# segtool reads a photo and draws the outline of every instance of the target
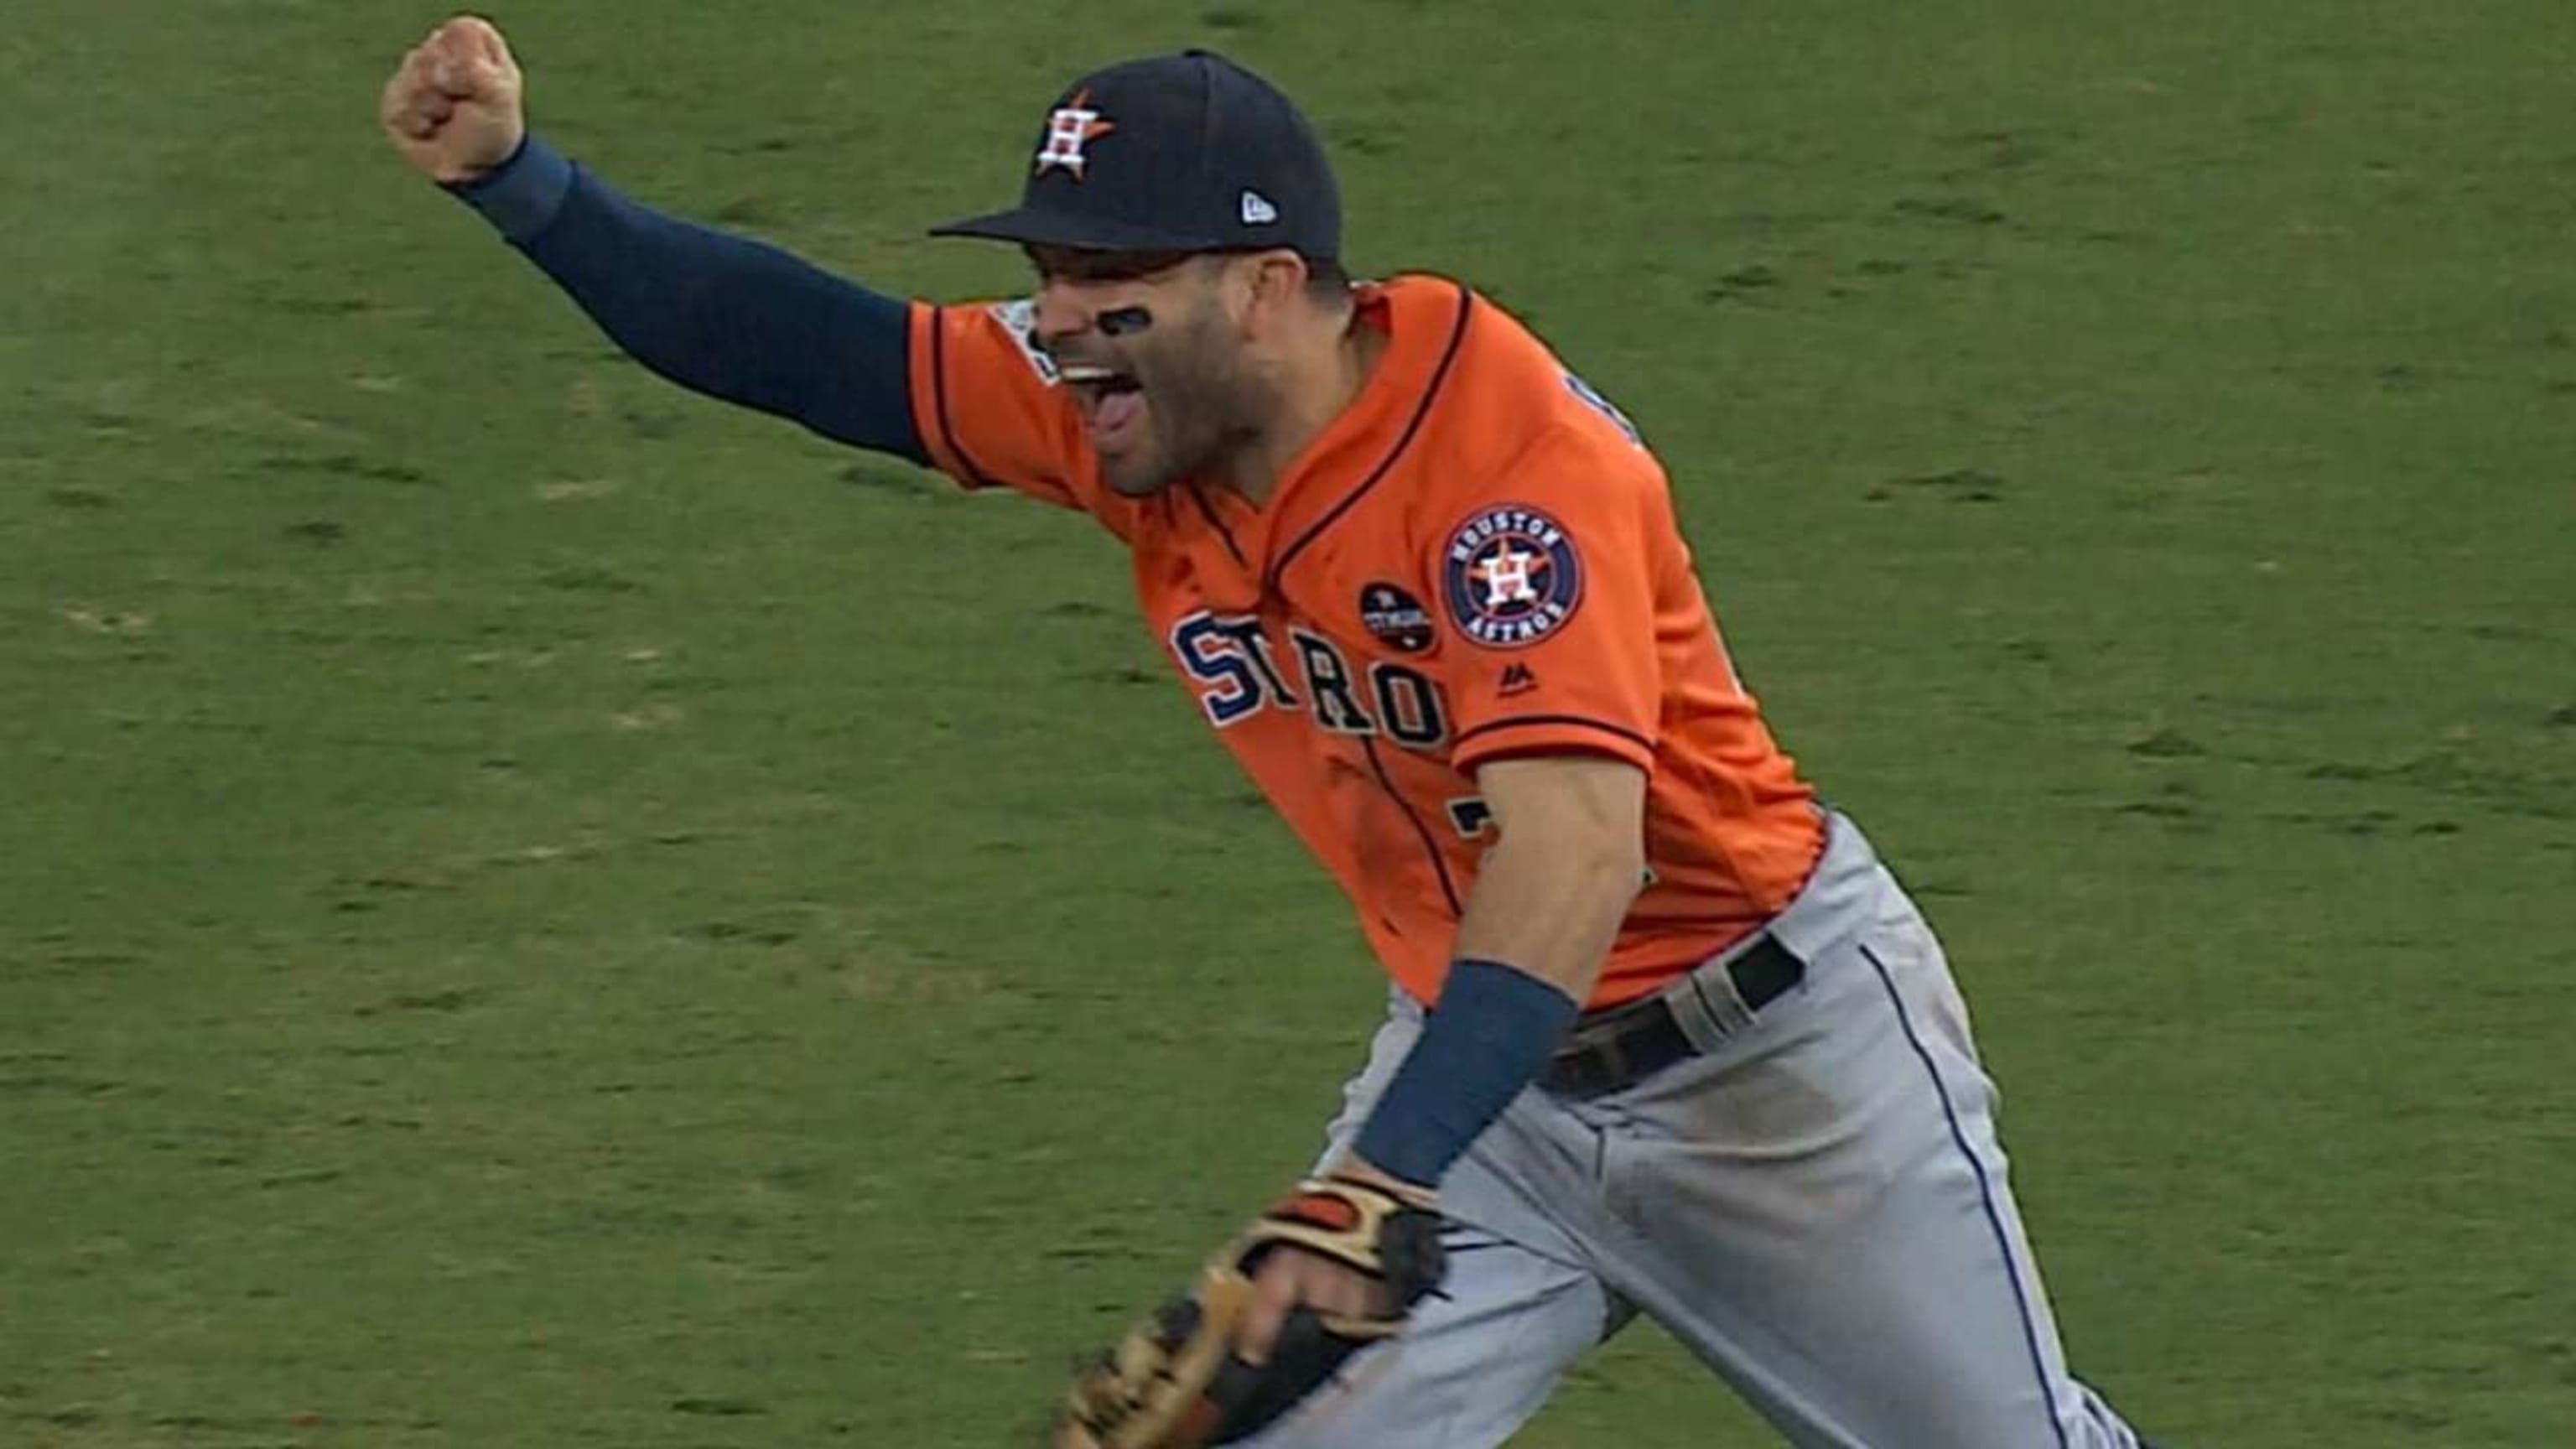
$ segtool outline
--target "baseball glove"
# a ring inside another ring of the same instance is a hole
[[[1074,1384],[1054,1440],[1055,1449],[1195,1449],[1234,1442],[1269,1424],[1326,1382],[1349,1355],[1400,1330],[1417,1301],[1438,1286],[1445,1273],[1437,1213],[1373,1184],[1333,1175],[1303,1182],[1207,1264],[1193,1293],[1164,1303]],[[1382,1283],[1384,1312],[1366,1317],[1323,1315],[1301,1306],[1290,1314],[1266,1363],[1257,1367],[1235,1355],[1233,1337],[1254,1298],[1254,1282],[1265,1254],[1290,1245],[1348,1266]]]

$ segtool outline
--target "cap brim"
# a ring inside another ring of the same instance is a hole
[[[976,238],[1073,249],[1124,252],[1216,250],[1230,244],[1212,237],[1172,232],[1109,220],[1023,206],[932,227],[931,236]]]

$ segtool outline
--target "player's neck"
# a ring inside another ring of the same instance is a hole
[[[1329,346],[1316,348],[1300,363],[1282,371],[1278,393],[1279,406],[1269,426],[1236,453],[1222,475],[1224,484],[1256,507],[1266,506],[1289,466],[1359,397],[1386,348],[1386,334],[1354,313]]]

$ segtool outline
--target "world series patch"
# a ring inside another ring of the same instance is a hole
[[[1446,600],[1453,622],[1468,638],[1491,648],[1518,648],[1550,636],[1571,617],[1580,603],[1582,582],[1579,556],[1571,536],[1547,514],[1521,505],[1502,505],[1480,511],[1453,533],[1444,551]]]
[[[1036,303],[1032,298],[992,304],[987,309],[989,314],[1001,324],[1043,383],[1052,387],[1061,383],[1060,369],[1054,359],[1037,344],[1036,321]]]
[[[1391,649],[1404,653],[1418,653],[1429,649],[1434,639],[1431,617],[1417,598],[1395,584],[1373,581],[1362,588],[1358,602],[1364,629]]]

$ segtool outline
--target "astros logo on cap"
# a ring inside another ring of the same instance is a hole
[[[1484,509],[1454,531],[1444,552],[1446,603],[1459,630],[1475,642],[1494,648],[1515,648],[1534,643],[1556,631],[1574,612],[1581,598],[1581,565],[1572,538],[1553,519],[1533,508],[1508,505]]]
[[[1116,127],[1089,104],[1089,92],[1086,88],[1076,92],[1066,103],[1052,111],[1043,144],[1036,157],[1035,174],[1042,175],[1052,169],[1061,168],[1070,172],[1077,181],[1083,178],[1087,164],[1086,147],[1089,142],[1112,132]]]

